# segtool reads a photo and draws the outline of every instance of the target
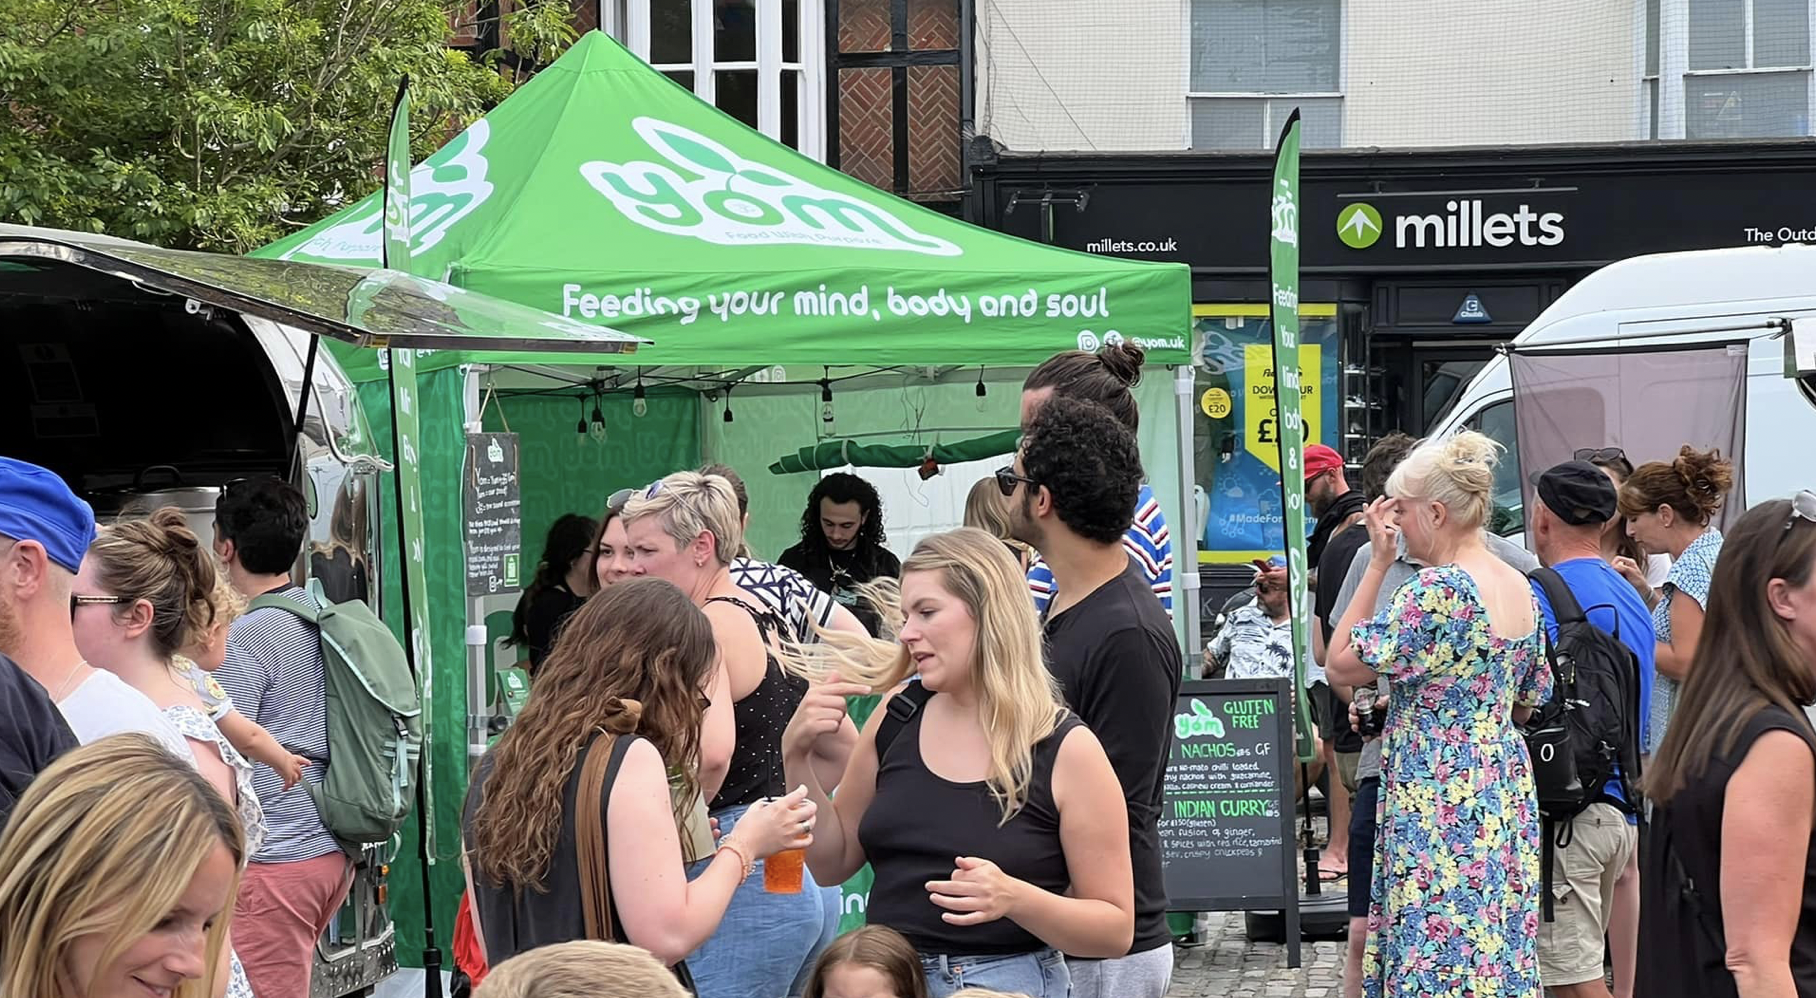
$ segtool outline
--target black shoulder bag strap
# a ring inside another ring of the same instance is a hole
[[[876,749],[879,768],[889,748],[904,727],[934,695],[916,679],[890,699],[877,729]]]
[[[1528,574],[1529,579],[1537,583],[1545,595],[1560,633],[1565,626],[1585,622],[1586,616],[1574,594],[1560,574],[1553,568],[1541,566]],[[1560,824],[1542,812],[1540,818],[1542,840],[1541,863],[1542,917],[1545,922],[1555,921],[1553,887],[1556,849],[1569,845],[1571,830],[1570,822]],[[1554,679],[1553,700],[1568,699],[1574,696],[1575,676],[1573,671],[1567,674],[1559,666],[1555,641],[1543,633],[1542,647]],[[1541,620],[1537,624],[1542,628],[1545,621]]]

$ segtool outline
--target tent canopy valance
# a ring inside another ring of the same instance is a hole
[[[1128,340],[1146,348],[1156,363],[1189,363],[1190,274],[1183,265],[1143,263],[1072,252],[984,230],[879,191],[763,136],[694,96],[599,32],[589,32],[565,55],[412,171],[411,234],[417,267],[452,284],[655,340],[638,352],[636,364],[724,368],[746,365],[1034,364],[1055,352]],[[357,266],[378,266],[383,232],[378,193],[309,228],[255,252],[256,256]],[[511,351],[450,351],[421,359],[423,369],[466,363],[548,362],[546,357]],[[372,358],[346,353],[340,358],[356,381],[379,375]]]

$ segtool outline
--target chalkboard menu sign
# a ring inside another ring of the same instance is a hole
[[[1177,699],[1160,822],[1164,876],[1172,911],[1287,910],[1289,922],[1296,923],[1298,893],[1294,833],[1292,710],[1287,679],[1185,681]],[[1288,930],[1296,938],[1297,924]]]
[[[468,597],[477,598],[517,590],[521,584],[521,503],[517,435],[510,433],[468,433],[463,490],[467,586]]]

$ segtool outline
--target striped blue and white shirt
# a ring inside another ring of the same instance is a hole
[[[1124,547],[1140,568],[1170,617],[1173,609],[1172,586],[1174,559],[1167,525],[1159,503],[1150,485],[1143,481],[1139,492],[1132,525],[1124,537]],[[1028,581],[1038,612],[1044,616],[1056,591],[1052,571],[1037,554],[1031,563],[1028,572]]]
[[[242,715],[265,727],[280,745],[311,760],[300,782],[286,792],[281,776],[264,764],[255,763],[253,787],[265,814],[267,837],[252,861],[263,863],[303,862],[336,852],[340,848],[323,823],[304,782],[318,783],[324,778],[328,757],[325,677],[318,629],[290,613],[270,608],[252,610],[235,622],[230,632],[225,660],[214,675]],[[305,590],[293,586],[275,591],[289,600],[309,606],[311,598]]]

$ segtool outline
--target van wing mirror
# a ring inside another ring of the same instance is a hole
[[[1780,334],[1784,341],[1786,377],[1793,379],[1816,375],[1816,321],[1807,320],[1800,322],[1793,318],[1787,317],[1781,320],[1783,328]]]

